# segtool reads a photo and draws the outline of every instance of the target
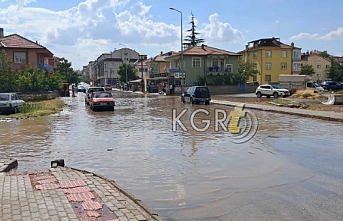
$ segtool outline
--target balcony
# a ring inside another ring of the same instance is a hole
[[[180,68],[170,68],[172,69],[168,69],[167,72],[168,73],[175,73],[180,72]]]
[[[232,73],[232,69],[221,67],[207,67],[207,72],[212,73]]]
[[[45,64],[38,64],[38,68],[45,71],[50,72],[54,72],[54,68],[52,66]]]

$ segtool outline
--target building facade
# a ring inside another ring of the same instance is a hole
[[[232,74],[238,72],[238,65],[239,59],[241,55],[236,53],[208,46],[203,44],[204,45],[191,47],[183,51],[183,55],[179,52],[164,59],[170,63],[169,72],[174,74],[176,78],[180,78],[184,77],[184,84],[187,85],[197,84],[200,76],[206,76],[207,80],[217,75]],[[180,73],[180,66],[182,56],[183,58],[183,67],[184,73]]]
[[[49,72],[54,72],[54,68],[56,63],[56,59],[53,55],[48,49],[41,45],[37,42],[34,42],[21,36],[16,34],[12,34],[4,37],[4,32],[3,28],[0,28],[0,50],[5,50],[7,56],[11,59],[12,63],[12,70],[19,70],[29,66],[32,67],[36,67]]]
[[[308,52],[302,54],[302,65],[309,65],[313,67],[314,73],[312,77],[312,79],[316,81],[321,82],[328,79],[328,78],[327,74],[330,69],[331,65],[331,61],[330,58],[325,58],[321,56],[319,51],[315,50]]]
[[[118,74],[119,67],[124,63],[127,63],[133,66],[139,59],[139,53],[134,50],[127,48],[123,48],[109,53],[103,53],[94,61],[89,62],[89,64],[83,68],[83,75],[89,75],[91,80],[91,85],[102,86],[107,85],[116,86],[119,82],[120,77]],[[129,81],[132,79],[126,79]]]
[[[248,42],[244,51],[239,52],[244,60],[252,63],[255,70],[258,70],[259,74],[253,77],[250,77],[249,81],[258,82],[259,84],[274,83],[278,83],[278,79],[281,74],[285,75],[300,74],[301,70],[301,48],[295,47],[293,43],[289,45],[282,43],[279,38],[268,38],[264,39],[261,39]]]

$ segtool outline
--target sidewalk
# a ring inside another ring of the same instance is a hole
[[[0,220],[26,220],[30,221],[39,220],[59,220],[63,221],[90,220],[140,221],[147,220],[161,220],[158,216],[150,211],[141,201],[125,191],[112,181],[89,172],[61,166],[44,171],[24,172],[0,172],[0,213]],[[0,164],[5,161],[0,159]]]
[[[313,118],[331,121],[342,122],[343,122],[343,113],[334,112],[332,111],[318,111],[310,110],[295,108],[283,107],[266,105],[258,104],[245,103],[245,108],[258,110],[265,111],[271,111],[277,113],[296,115],[299,116]],[[233,106],[233,107],[241,103],[242,102],[236,102],[220,100],[212,99],[211,103],[229,106]]]

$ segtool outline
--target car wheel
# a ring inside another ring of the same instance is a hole
[[[190,103],[193,104],[194,104],[193,100],[194,99],[190,98]]]
[[[259,92],[256,93],[256,94],[258,98],[261,98],[262,96],[263,95]]]
[[[209,103],[211,102],[207,101],[206,100],[205,105],[209,105]]]
[[[13,110],[13,114],[19,113],[18,112],[18,108],[16,107],[15,106]]]
[[[186,103],[185,102],[184,98],[181,98],[182,103]]]
[[[274,98],[278,98],[279,96],[277,92],[274,92],[273,95]]]

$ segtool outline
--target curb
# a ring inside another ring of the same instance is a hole
[[[245,108],[250,109],[258,110],[262,111],[266,111],[283,114],[288,114],[295,115],[303,117],[319,119],[323,120],[339,122],[343,122],[343,113],[341,117],[330,116],[330,113],[327,113],[327,115],[322,115],[318,113],[311,113],[307,112],[309,110],[301,109],[306,112],[301,113],[302,112],[295,111],[292,109],[288,109],[286,110],[282,109],[278,109],[274,107],[270,108],[266,106],[259,105],[259,106],[252,104],[245,103]],[[224,101],[224,102],[216,100],[212,100],[211,103],[217,104],[221,105],[234,107],[241,103],[239,102],[234,102]]]
[[[93,174],[93,176],[96,176],[102,179],[107,181],[116,187],[118,190],[129,198],[142,208],[146,212],[157,221],[163,221],[163,219],[156,213],[149,209],[149,207],[144,204],[141,200],[137,198],[132,194],[125,190],[121,187],[113,180],[111,180],[101,175],[93,173],[88,171],[66,166],[66,167],[76,171]]]
[[[8,172],[13,169],[17,168],[18,164],[17,160],[13,159],[5,159],[4,161],[0,160],[0,173],[3,172]]]

